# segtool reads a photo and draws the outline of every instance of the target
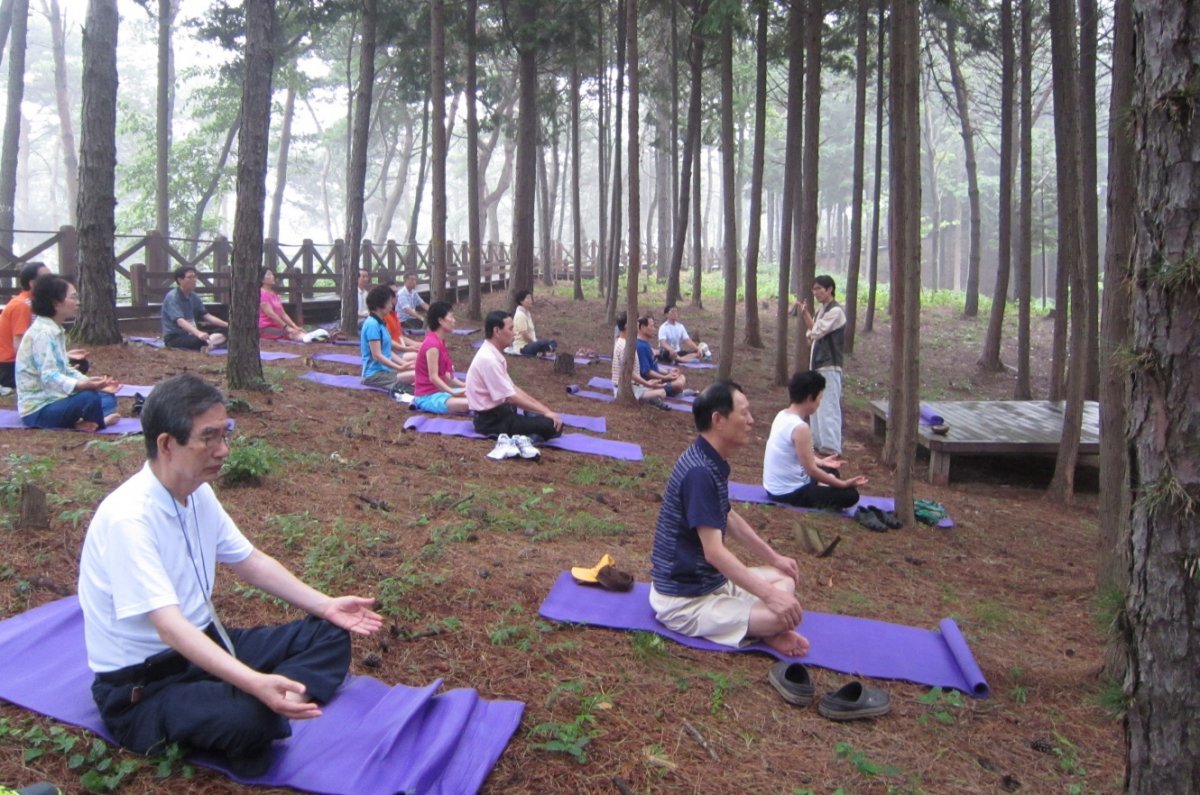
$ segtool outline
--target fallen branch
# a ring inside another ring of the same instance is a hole
[[[715,750],[709,742],[703,738],[696,728],[691,725],[685,718],[682,723],[685,730],[708,754],[714,762],[719,762],[719,758]]]

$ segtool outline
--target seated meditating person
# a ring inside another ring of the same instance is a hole
[[[515,296],[516,304],[513,315],[513,323],[514,339],[511,349],[523,356],[534,356],[557,351],[557,341],[552,339],[538,340],[531,312],[533,304],[533,293],[529,290],[518,290]]]
[[[711,359],[711,354],[706,343],[697,343],[691,339],[686,328],[678,319],[678,308],[672,303],[665,308],[665,321],[658,329],[659,355],[660,360],[667,363],[682,361],[693,361],[699,359]]]
[[[475,431],[485,436],[495,437],[501,435],[530,437],[535,443],[561,435],[562,418],[545,404],[515,385],[508,373],[504,352],[513,342],[512,318],[507,312],[497,310],[486,315],[484,328],[485,340],[469,366],[465,383],[469,408],[475,413],[473,423]]]
[[[0,314],[0,395],[9,395],[16,388],[15,371],[16,353],[20,346],[21,339],[31,325],[33,317],[30,305],[33,284],[38,277],[51,273],[43,263],[35,262],[24,265],[19,274],[19,283],[21,291],[11,299]]]
[[[638,360],[637,369],[642,379],[656,388],[662,388],[668,398],[682,393],[686,384],[686,378],[677,368],[661,365],[657,362],[652,343],[656,340],[656,326],[653,316],[645,315],[638,319],[636,353]]]
[[[839,469],[846,463],[837,455],[819,458],[815,454],[808,420],[820,405],[826,385],[825,377],[816,370],[794,373],[788,384],[790,405],[775,416],[764,451],[763,486],[772,499],[803,507],[840,510],[856,505],[860,497],[857,488],[869,482],[864,475],[842,480]]]
[[[426,311],[428,307],[417,290],[417,275],[414,271],[405,274],[403,287],[399,288],[396,293],[396,312],[402,327],[419,329],[426,324],[420,313]]]
[[[259,336],[264,339],[280,339],[284,337],[299,342],[310,342],[329,339],[330,335],[325,329],[319,329],[309,332],[290,318],[283,306],[281,300],[275,290],[276,278],[274,271],[263,267],[260,277],[260,303],[258,319]]]
[[[454,365],[444,341],[454,330],[456,322],[450,303],[443,301],[436,301],[427,308],[426,319],[429,329],[417,354],[415,365],[414,393],[413,408],[435,414],[446,414],[452,412],[468,412],[468,402],[465,396],[465,383],[455,376]]]
[[[88,665],[94,676],[90,691],[105,726],[117,743],[135,752],[161,754],[174,742],[186,750],[217,754],[222,764],[243,778],[264,775],[278,757],[272,742],[291,736],[294,723],[323,717],[322,706],[333,699],[351,664],[351,634],[367,636],[381,628],[383,618],[370,609],[375,600],[352,595],[332,597],[302,582],[277,560],[253,546],[221,504],[210,486],[230,453],[231,427],[221,392],[193,373],[181,373],[158,384],[146,400],[141,415],[147,462],[99,504],[87,530],[80,558],[78,588]],[[230,571],[239,579],[307,615],[284,625],[226,628],[218,618],[212,597],[218,571]],[[46,676],[55,676],[51,659]]]
[[[420,343],[405,335],[398,308],[394,307],[392,311],[385,316],[385,323],[392,338],[393,350],[402,353],[419,351]],[[394,280],[390,280],[385,283],[394,294],[398,296],[399,286]]]
[[[415,354],[410,358],[393,351],[392,341],[385,324],[385,316],[392,311],[394,297],[391,290],[385,285],[377,285],[368,292],[366,299],[368,315],[362,325],[360,336],[360,351],[362,360],[361,381],[364,385],[390,389],[401,383],[411,384],[415,378],[414,368]]]
[[[222,333],[208,332],[200,328],[198,324],[203,323],[228,330],[228,322],[210,314],[202,301],[195,292],[197,284],[197,270],[190,266],[181,266],[172,273],[177,287],[170,290],[164,298],[161,309],[162,333],[164,343],[167,347],[194,350],[204,350],[210,347],[218,347],[227,340]]]
[[[618,393],[621,374],[624,370],[627,345],[627,314],[623,312],[617,317],[617,328],[619,336],[615,340],[612,359],[611,377],[614,396]],[[661,408],[668,408],[662,399],[666,397],[666,392],[660,384],[651,382],[641,376],[639,369],[635,366],[632,372],[632,387],[636,400]]]
[[[22,338],[16,357],[17,408],[23,425],[32,428],[71,428],[94,432],[114,423],[120,418],[114,393],[121,385],[110,377],[86,376],[70,366],[63,323],[77,317],[79,302],[75,286],[58,275],[46,274],[34,281],[30,302],[34,320]]]
[[[728,503],[729,456],[748,443],[753,422],[748,400],[737,383],[718,380],[697,396],[693,404],[693,416],[698,436],[676,461],[666,485],[656,525],[651,552],[652,582],[648,600],[658,619],[667,629],[733,647],[758,638],[786,656],[799,657],[809,652],[809,641],[795,631],[802,619],[802,608],[794,593],[800,577],[798,561],[775,552]],[[732,538],[767,566],[750,568],[725,543]]]

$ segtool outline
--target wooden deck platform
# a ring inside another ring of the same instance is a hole
[[[922,401],[920,406],[942,416],[950,429],[945,436],[934,434],[928,425],[918,425],[918,444],[930,453],[929,480],[943,486],[949,482],[950,463],[952,455],[1054,455],[1058,450],[1061,437],[1064,405],[1063,401]],[[1099,453],[1099,404],[1094,401],[1086,401],[1083,413],[1079,455],[1094,455]],[[888,400],[871,401],[875,434],[882,437],[886,431]]]

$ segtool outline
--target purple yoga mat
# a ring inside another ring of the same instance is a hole
[[[316,361],[325,361],[362,366],[362,355],[354,355],[338,353],[321,353],[311,356]]]
[[[314,371],[309,371],[298,376],[301,378],[316,383],[328,386],[348,389],[384,392],[389,391],[380,387],[369,386],[362,384],[358,375],[344,375],[323,373]]]
[[[687,412],[691,413],[692,409],[691,404],[694,399],[693,397],[675,396],[663,401],[672,410]],[[608,391],[610,394],[614,387],[614,382],[610,379],[599,377],[594,377],[589,380],[587,386]]]
[[[455,329],[452,334],[463,336],[468,336],[476,333],[480,330],[477,328],[464,328],[460,329]]]
[[[804,658],[788,658],[761,642],[735,648],[675,633],[658,622],[648,602],[649,584],[637,582],[631,592],[619,593],[577,584],[568,572],[562,572],[538,612],[547,619],[619,629],[652,632],[691,648],[708,651],[761,651],[780,659],[797,659],[809,664],[853,675],[902,680],[924,685],[954,688],[979,699],[990,696],[989,686],[954,620],[947,618],[940,621],[937,632],[880,621],[806,611],[798,631],[809,639],[812,649]]]
[[[640,445],[615,440],[603,439],[582,434],[568,434],[543,442],[539,447],[560,449],[622,460],[639,461],[644,460]],[[472,422],[424,415],[410,417],[405,423],[404,430],[415,430],[421,432],[481,439],[488,438],[474,431]]]
[[[139,434],[143,432],[140,420],[135,418],[122,418],[117,422],[95,433],[117,435],[134,433]],[[26,428],[22,423],[18,412],[14,410],[0,410],[0,429],[36,430]],[[82,433],[73,429],[63,428],[61,429],[35,429],[39,430],[66,431],[76,433]]]
[[[566,389],[567,393],[573,396],[588,399],[609,403],[615,402],[615,396],[610,392],[605,393],[592,391],[580,388],[578,385],[569,385]]]
[[[134,397],[139,393],[145,397],[149,396],[150,392],[154,389],[154,385],[132,385],[124,384],[114,393],[117,398],[126,397]]]
[[[730,501],[764,504],[777,506],[800,512],[814,512],[820,509],[795,506],[773,500],[769,496],[763,487],[751,484],[729,481],[729,497]],[[852,518],[859,507],[873,507],[888,511],[894,511],[895,507],[894,499],[889,497],[864,496],[855,505],[840,512],[846,518]],[[953,520],[948,516],[937,524],[938,527],[951,528],[955,526]]]
[[[137,343],[151,347],[158,348],[164,348],[165,346],[164,342],[159,338],[132,336],[127,338],[128,341]]]
[[[368,676],[350,676],[318,719],[292,723],[293,737],[275,744],[276,760],[265,776],[251,779],[236,777],[214,760],[200,755],[193,760],[245,784],[290,787],[315,793],[381,795],[399,792],[473,793],[480,788],[518,726],[524,705],[513,701],[484,701],[474,690],[458,689],[436,695],[442,684],[440,679],[423,688],[391,687]],[[76,597],[68,597],[0,622],[0,698],[55,719],[84,728],[112,741],[100,718],[89,691],[93,677],[86,664],[82,614]]]
[[[931,409],[922,405],[919,409],[919,418],[920,424],[930,426],[941,425],[945,424],[945,420],[943,416],[935,412]]]
[[[677,366],[693,369],[716,369],[718,365],[708,362],[684,361],[686,362],[677,362]]]
[[[260,351],[260,360],[267,361],[291,359],[300,358],[298,354],[276,351]],[[210,350],[208,354],[214,356],[227,356],[228,352],[227,348],[223,347],[216,350]]]

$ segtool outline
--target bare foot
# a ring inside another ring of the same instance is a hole
[[[810,651],[810,644],[807,638],[793,631],[789,631],[763,639],[763,642],[785,655],[791,657],[802,657]]]
[[[100,429],[98,424],[94,422],[83,420],[81,419],[76,422],[74,426],[76,430],[95,433]]]
[[[112,425],[116,423],[121,419],[121,415],[118,413],[113,413],[108,415],[104,419],[104,423],[106,427]]]

